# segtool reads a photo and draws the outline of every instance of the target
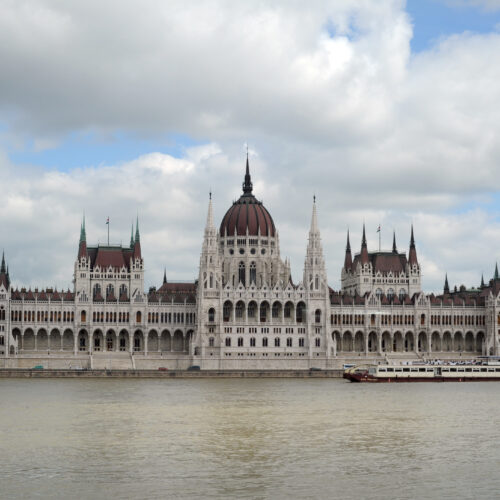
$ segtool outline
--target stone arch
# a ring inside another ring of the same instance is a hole
[[[262,323],[269,322],[270,316],[270,306],[268,301],[266,300],[265,300],[260,303],[259,310],[259,321]]]
[[[248,322],[255,322],[257,321],[258,309],[257,303],[255,300],[251,300],[248,304],[247,310],[247,314]]]
[[[192,330],[188,330],[185,337],[185,348],[184,350],[189,353],[191,352],[191,347],[194,334],[194,331]]]
[[[103,351],[104,349],[104,335],[101,329],[97,329],[93,332],[92,339],[92,350],[96,352]]]
[[[355,333],[354,340],[354,348],[355,352],[364,352],[365,348],[364,339],[364,335],[362,331],[358,331]]]
[[[228,322],[232,320],[233,307],[233,303],[231,301],[227,300],[226,300],[223,305],[223,320],[224,322]]]
[[[160,341],[160,349],[162,352],[165,351],[171,351],[172,349],[172,339],[171,334],[169,330],[163,330],[161,334]]]
[[[469,331],[466,333],[464,345],[465,344],[464,348],[466,352],[474,352],[475,348],[474,335],[472,331]]]
[[[476,352],[483,353],[484,349],[485,339],[484,333],[481,331],[479,331],[476,336],[476,343],[475,341],[476,347]]]
[[[371,352],[377,352],[378,350],[378,342],[377,333],[374,331],[370,331],[368,337],[368,351]]]
[[[390,332],[386,331],[384,331],[382,335],[381,344],[383,353],[384,352],[392,352],[392,348],[393,346]]]
[[[428,342],[426,332],[422,331],[418,334],[418,351],[421,352],[428,352]]]
[[[61,350],[61,334],[59,330],[60,329],[54,328],[50,331],[49,341],[50,340],[49,344],[50,348],[50,350]]]
[[[11,345],[9,350],[9,354],[10,356],[14,356],[15,354],[15,349],[13,345]]]
[[[289,323],[293,323],[294,321],[295,313],[295,309],[294,305],[292,301],[287,301],[284,306],[284,318],[285,322]]]
[[[158,332],[154,329],[153,329],[148,332],[148,351],[152,352],[153,351],[159,351],[159,339]]]
[[[68,328],[66,328],[63,333],[63,350],[66,351],[73,351],[74,347],[74,334],[72,330]]]
[[[338,332],[337,330],[332,332],[332,340],[336,341],[335,342],[337,352],[342,352],[342,340],[339,330]]]
[[[23,348],[22,345],[22,340],[21,332],[19,328],[14,328],[12,331],[12,336],[16,343],[18,352]]]
[[[236,304],[235,309],[235,313],[236,321],[239,322],[245,322],[246,320],[246,310],[245,303],[241,300],[239,300]]]
[[[23,350],[35,350],[35,337],[33,329],[29,328],[25,330],[23,338],[23,347],[22,345]]]
[[[77,349],[82,352],[85,352],[89,350],[89,334],[85,329],[81,329],[78,333],[77,345]]]
[[[453,349],[453,345],[452,341],[451,332],[446,330],[443,334],[442,345],[442,350],[448,352],[452,351]]]
[[[404,351],[406,352],[410,352],[414,351],[415,344],[414,343],[414,335],[412,331],[408,331],[405,335],[404,342]]]
[[[138,329],[134,332],[133,339],[133,351],[136,352],[140,352],[144,351],[144,335],[142,331],[143,330]]]
[[[48,350],[48,335],[47,331],[43,328],[42,328],[38,330],[36,342],[37,342],[37,350]]]
[[[172,351],[181,352],[185,351],[184,350],[184,339],[183,332],[180,330],[176,330],[174,333],[172,345]]]
[[[280,320],[282,315],[282,305],[280,301],[274,301],[272,305],[272,316],[273,320]]]
[[[403,352],[404,350],[404,343],[403,336],[401,332],[402,331],[396,331],[393,336],[393,338],[392,347],[394,352]]]
[[[353,337],[351,331],[347,331],[343,333],[342,340],[342,344],[344,352],[352,352],[354,347]]]
[[[106,351],[116,351],[117,349],[117,345],[116,334],[114,330],[113,329],[109,329],[106,333],[105,343],[104,347]]]
[[[442,344],[441,337],[438,331],[434,331],[432,334],[431,339],[431,348],[432,352],[435,352],[442,351]]]
[[[461,331],[456,331],[454,335],[453,342],[453,350],[457,352],[460,352],[464,351],[464,340],[463,335]]]
[[[296,321],[297,323],[301,323],[305,322],[306,318],[306,306],[304,302],[300,300],[297,304],[296,309]]]
[[[130,347],[130,338],[128,330],[124,329],[123,329],[119,331],[118,340],[118,349],[119,351],[124,352],[129,351]]]

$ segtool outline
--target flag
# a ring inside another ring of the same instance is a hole
[[[380,232],[381,230],[381,226],[380,223],[377,229],[377,232]]]
[[[109,217],[107,217],[106,224],[109,225]]]

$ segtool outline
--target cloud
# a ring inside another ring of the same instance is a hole
[[[500,35],[465,33],[444,38],[429,49],[413,56],[410,51],[412,27],[402,1],[258,2],[208,0],[195,3],[147,1],[138,9],[135,2],[114,3],[90,0],[84,4],[21,0],[0,5],[0,122],[9,124],[1,142],[7,151],[28,141],[37,150],[56,147],[74,132],[89,132],[104,138],[117,130],[142,138],[181,134],[198,142],[175,157],[151,150],[122,164],[97,164],[64,172],[12,164],[5,153],[0,158],[0,172],[5,173],[9,188],[1,201],[0,230],[16,270],[18,283],[70,282],[81,213],[86,209],[90,242],[105,241],[105,218],[110,215],[113,239],[127,241],[131,222],[139,210],[149,284],[157,284],[164,264],[172,278],[195,278],[209,188],[213,190],[216,215],[220,219],[240,190],[244,160],[244,141],[250,142],[254,190],[270,210],[280,231],[282,254],[291,256],[295,281],[301,278],[312,195],[316,193],[331,284],[337,288],[347,226],[356,237],[364,219],[372,229],[382,222],[386,247],[394,226],[403,247],[407,245],[410,222],[414,221],[424,269],[426,289],[440,288],[445,269],[459,281],[474,283],[481,268],[487,271],[497,257],[497,207],[490,200],[500,188],[500,147],[496,132],[499,128]],[[378,245],[374,234],[370,235],[372,249]]]

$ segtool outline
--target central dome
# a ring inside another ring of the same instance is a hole
[[[220,236],[231,236],[235,235],[242,236],[259,236],[257,235],[275,237],[275,228],[273,220],[267,209],[263,206],[262,202],[258,201],[252,193],[253,188],[249,171],[249,164],[247,155],[246,171],[245,180],[243,184],[243,193],[237,201],[236,200],[226,213],[222,220],[220,228]]]

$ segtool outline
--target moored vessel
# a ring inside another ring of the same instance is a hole
[[[412,366],[400,365],[359,365],[355,367],[344,370],[343,378],[355,382],[366,382],[370,383],[389,382],[469,382],[492,381],[500,381],[500,366],[488,365],[419,365]]]

